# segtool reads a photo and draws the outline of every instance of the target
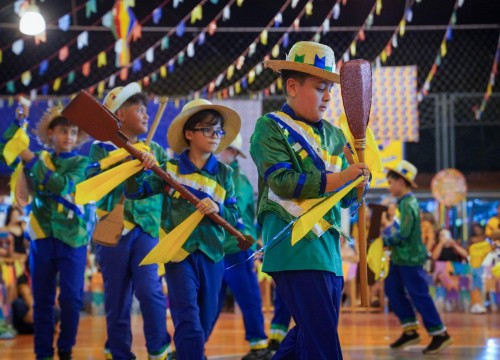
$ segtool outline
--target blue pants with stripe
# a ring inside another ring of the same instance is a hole
[[[287,334],[273,360],[285,359],[290,360],[294,359],[305,360],[336,360],[343,359],[338,334],[338,324],[340,309],[341,295],[344,283],[343,277],[327,271],[307,270],[298,271],[283,271],[270,273],[276,283],[277,289],[297,324]]]
[[[158,274],[158,265],[139,266],[140,262],[158,242],[157,238],[152,237],[137,226],[121,238],[116,247],[111,247],[96,245],[96,252],[103,276],[104,284],[107,333],[108,338],[106,346],[113,356],[114,360],[128,360],[134,358],[131,348],[132,344],[131,319],[131,307],[133,292],[138,299],[144,323],[144,332],[148,354],[156,354],[164,349],[170,343],[171,339],[166,328],[166,298],[162,291],[161,280]]]
[[[58,302],[61,310],[60,315],[60,332],[57,342],[58,351],[70,352],[75,344],[79,320],[79,314],[83,304],[83,296],[84,276],[87,254],[87,246],[74,248],[53,237],[31,241],[29,262],[32,279],[32,287],[34,302],[34,346],[37,359],[52,357],[54,353],[53,345],[54,327],[54,307],[56,295],[56,279],[58,273],[60,292],[58,298]]]
[[[212,330],[216,320],[218,311],[218,299],[224,272],[224,265],[223,260],[215,263],[199,250],[191,254],[184,260],[178,263],[170,262],[165,265],[171,314],[175,329],[174,339],[178,360],[204,360],[204,346]]]
[[[443,332],[445,328],[442,322],[433,300],[429,293],[428,285],[426,279],[426,273],[422,266],[410,266],[396,265],[391,262],[389,272],[384,285],[386,295],[389,299],[390,305],[395,314],[399,319],[402,325],[416,322],[416,316],[414,306],[421,315],[425,327],[430,334],[433,335]]]
[[[253,260],[246,261],[254,252],[250,250],[246,250],[224,256],[224,262],[225,270],[219,298],[219,314],[223,306],[227,288],[228,286],[232,291],[236,301],[239,305],[241,309],[243,317],[245,329],[245,339],[250,342],[256,342],[267,339],[264,328],[264,318],[262,312],[262,301],[256,273],[255,274]]]
[[[275,291],[274,299],[273,303],[274,307],[274,314],[271,322],[271,326],[278,326],[284,329],[289,327],[291,319],[291,315],[284,302],[279,292]]]

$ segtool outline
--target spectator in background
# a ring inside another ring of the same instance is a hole
[[[495,230],[499,230],[500,228],[500,205],[499,203],[497,210],[497,214],[489,219],[486,226],[486,230],[485,232],[487,237],[491,237],[493,231]]]
[[[436,233],[436,226],[434,216],[430,213],[425,212],[421,212],[421,225],[422,239],[428,251],[431,252],[435,245],[436,239],[435,235]]]
[[[24,235],[26,224],[24,217],[23,210],[15,205],[13,205],[8,208],[6,216],[5,225],[6,230],[13,238],[13,250],[14,254],[18,255],[24,255],[24,258],[27,253],[27,248],[29,247],[29,243]],[[22,256],[21,256],[21,260],[25,260]]]
[[[485,240],[486,238],[485,230],[483,226],[482,226],[478,223],[473,223],[472,226],[471,237],[470,235],[468,247],[469,246],[473,244],[478,243]]]
[[[447,229],[440,229],[437,233],[436,238],[438,239],[437,243],[432,252],[432,259],[436,261],[443,261],[460,262],[467,258],[468,254],[467,250],[462,247],[456,240],[452,238],[450,231]]]

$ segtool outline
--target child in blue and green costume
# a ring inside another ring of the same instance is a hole
[[[82,206],[77,206],[74,201],[75,185],[84,179],[89,159],[78,154],[74,149],[86,139],[86,134],[62,116],[59,107],[52,107],[44,115],[38,124],[36,132],[40,143],[50,150],[33,153],[28,147],[18,155],[24,166],[24,172],[31,182],[34,193],[27,229],[31,241],[29,263],[32,276],[32,284],[34,303],[34,347],[37,359],[52,359],[54,355],[53,342],[54,330],[54,310],[57,276],[60,289],[58,300],[61,311],[61,329],[57,342],[59,359],[71,359],[72,348],[75,344],[80,312],[83,302],[83,290],[88,240],[89,236],[86,229],[86,209]],[[7,131],[12,133],[13,128],[19,128],[20,124],[16,122]],[[29,108],[23,108],[26,113]]]
[[[149,359],[162,360],[166,358],[171,349],[170,345],[171,339],[166,327],[166,298],[163,293],[157,265],[138,266],[143,257],[158,243],[161,209],[163,197],[159,195],[138,201],[124,200],[124,225],[121,237],[115,247],[96,245],[97,258],[102,272],[104,284],[107,337],[105,351],[108,359],[121,360],[135,359],[135,355],[131,352],[132,341],[131,318],[131,308],[133,293],[137,298],[141,308],[144,325],[144,333]],[[148,131],[148,117],[146,110],[148,99],[137,83],[131,83],[126,86],[112,89],[104,100],[104,105],[115,114],[120,122],[120,129],[129,139],[130,143],[146,146],[139,138]],[[88,169],[88,178],[92,177],[108,169],[122,164],[130,159],[125,150],[116,148],[112,143],[95,141],[92,145],[89,155],[90,165]],[[97,216],[101,217],[111,212],[124,195],[124,183],[123,182],[97,202]],[[149,149],[159,161],[164,162],[168,159],[165,151],[156,142],[151,142]],[[106,168],[101,164],[116,155],[117,151],[125,152],[121,160]]]
[[[170,160],[162,165],[169,174],[201,200],[196,207],[181,197],[179,193],[169,188],[167,183],[155,174],[139,176],[127,181],[127,197],[140,199],[167,191],[170,196],[170,211],[163,209],[161,227],[167,234],[197,209],[204,214],[217,213],[234,226],[238,217],[234,186],[231,176],[232,172],[231,168],[217,160],[214,155],[232,142],[240,129],[240,116],[233,110],[220,105],[214,105],[204,99],[197,99],[186,104],[179,115],[172,122],[168,131],[168,142],[173,151],[181,156],[176,160]],[[218,298],[224,272],[224,256],[223,243],[226,236],[225,230],[209,218],[204,217],[185,242],[175,260],[165,265],[171,313],[175,329],[174,338],[178,360],[204,360],[204,346],[213,328],[218,310]],[[143,152],[145,169],[156,163],[149,153]]]
[[[273,354],[269,348],[264,326],[264,318],[262,312],[262,299],[252,256],[256,247],[242,251],[238,246],[236,239],[229,234],[224,244],[224,265],[226,269],[219,298],[219,313],[222,309],[228,286],[241,309],[245,328],[245,338],[250,344],[250,352],[241,358],[243,360],[264,360],[271,359]],[[225,149],[219,155],[220,160],[231,167],[233,171],[232,177],[234,182],[240,219],[238,219],[237,226],[242,233],[250,235],[256,240],[257,234],[255,223],[255,208],[253,188],[248,178],[241,169],[238,160],[239,156],[246,158],[242,150],[242,137],[239,133],[235,140]]]
[[[416,166],[407,161],[403,160],[393,168],[388,168],[388,189],[391,194],[398,199],[398,208],[400,215],[400,221],[381,224],[383,228],[382,235],[384,245],[392,248],[389,272],[384,285],[386,295],[395,314],[398,318],[403,328],[403,334],[389,346],[394,349],[401,349],[412,344],[420,342],[420,338],[417,332],[418,323],[414,308],[421,314],[425,326],[432,339],[431,343],[423,350],[424,354],[434,354],[442,351],[452,343],[452,339],[448,334],[429,292],[426,273],[423,266],[427,260],[427,250],[422,240],[420,214],[418,202],[411,190],[417,186],[414,180],[417,174]]]
[[[264,255],[263,270],[271,275],[284,302],[296,322],[296,326],[288,332],[273,359],[342,359],[342,354],[337,330],[343,279],[339,236],[340,206],[347,207],[357,199],[357,190],[353,189],[322,218],[305,238],[292,247],[290,234],[282,231],[292,220],[304,213],[302,206],[305,200],[325,197],[334,193],[347,182],[363,175],[364,179],[360,186],[365,187],[370,172],[364,163],[350,165],[344,154],[346,139],[341,130],[322,119],[331,98],[330,91],[334,84],[339,82],[339,75],[335,73],[335,62],[333,50],[328,46],[312,42],[298,42],[291,49],[286,60],[264,61],[267,66],[281,73],[286,100],[281,111],[269,113],[258,119],[251,140],[250,152],[258,170],[259,180],[258,220],[262,228],[262,236],[264,243]]]

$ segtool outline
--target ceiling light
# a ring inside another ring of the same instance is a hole
[[[31,5],[22,11],[20,22],[20,30],[23,34],[30,35],[37,35],[45,31],[46,26],[45,21],[42,15],[40,14],[39,9],[36,5]]]

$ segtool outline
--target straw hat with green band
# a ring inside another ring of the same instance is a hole
[[[38,123],[36,128],[34,132],[37,136],[39,141],[44,147],[49,148],[53,147],[52,141],[49,137],[48,132],[50,125],[55,118],[64,117],[61,112],[62,112],[62,107],[58,106],[52,106],[45,112],[41,119]],[[89,135],[82,130],[83,129],[78,128],[78,136],[76,146],[78,146],[82,144],[90,139]]]
[[[167,135],[170,148],[176,153],[180,154],[189,147],[183,132],[184,125],[189,118],[198,112],[205,110],[213,110],[219,113],[224,120],[224,124],[223,128],[226,134],[221,140],[219,145],[214,153],[218,153],[230,145],[236,137],[240,130],[241,124],[241,119],[237,112],[225,106],[213,104],[207,100],[203,99],[196,99],[187,103],[182,109],[181,113],[176,116],[169,127]]]
[[[405,160],[402,160],[402,161],[398,163],[396,167],[386,167],[387,170],[392,171],[396,173],[402,177],[410,183],[412,187],[417,188],[418,186],[414,181],[416,177],[417,173],[417,169],[414,165],[409,162]]]
[[[334,71],[336,71],[336,66],[334,52],[329,46],[315,42],[305,41],[294,43],[285,60],[267,60],[263,62],[266,67],[268,67],[277,72],[281,72],[281,70],[290,70],[302,72],[337,83],[340,83],[340,75]]]

